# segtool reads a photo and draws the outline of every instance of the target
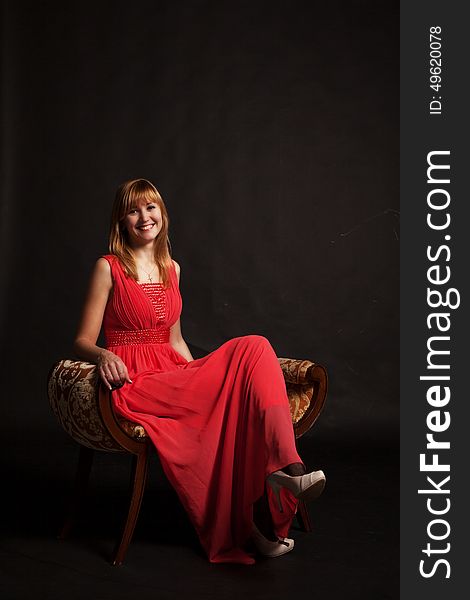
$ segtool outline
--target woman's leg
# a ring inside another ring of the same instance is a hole
[[[254,504],[253,507],[253,517],[255,524],[259,530],[268,540],[277,541],[278,537],[275,533],[274,526],[268,500],[266,489],[263,494]],[[304,464],[299,462],[288,465],[281,470],[292,476],[304,475],[306,471]]]
[[[256,526],[266,539],[273,541],[277,541],[278,538],[275,533],[266,490],[265,488],[263,495],[253,504],[253,519]]]

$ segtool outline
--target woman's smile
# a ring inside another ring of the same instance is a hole
[[[158,235],[162,227],[162,216],[161,211],[157,204],[143,202],[132,208],[128,213],[124,219],[124,226],[128,233],[130,242],[134,241],[138,243],[153,241]]]

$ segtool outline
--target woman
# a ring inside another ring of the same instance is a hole
[[[182,302],[179,290],[180,266],[170,257],[168,233],[169,219],[163,200],[154,185],[143,178],[124,183],[117,191],[111,219],[110,254],[98,259],[92,275],[74,347],[81,359],[97,363],[103,383],[112,391],[117,413],[144,426],[158,452],[162,466],[188,514],[210,561],[252,564],[255,558],[248,551],[250,538],[260,554],[278,557],[293,549],[294,541],[286,537],[297,507],[297,498],[313,499],[322,492],[326,480],[322,471],[307,473],[297,453],[283,375],[277,358],[267,339],[256,334],[231,339],[205,357],[194,360],[181,332],[180,317]],[[96,345],[102,325],[106,340],[106,349]]]

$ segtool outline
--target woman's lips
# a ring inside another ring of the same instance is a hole
[[[141,226],[139,226],[136,228],[144,231],[149,230],[156,224],[154,223],[150,224]]]

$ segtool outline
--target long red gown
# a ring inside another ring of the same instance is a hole
[[[211,562],[255,563],[254,558],[245,548],[252,531],[253,503],[263,494],[265,478],[274,471],[301,460],[297,452],[283,374],[273,348],[264,336],[248,335],[231,339],[203,358],[188,361],[169,344],[169,328],[180,318],[182,303],[175,267],[171,269],[171,284],[167,290],[162,284],[140,284],[126,275],[118,259],[112,255],[106,255],[112,271],[113,290],[105,310],[103,325],[107,348],[122,358],[133,382],[113,392],[116,411],[126,418],[143,425],[156,448],[164,471],[179,497]],[[281,488],[282,513],[268,485],[268,500],[277,535],[286,537],[297,507],[297,501],[287,489]]]

